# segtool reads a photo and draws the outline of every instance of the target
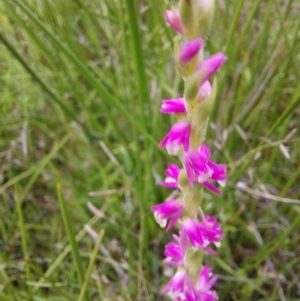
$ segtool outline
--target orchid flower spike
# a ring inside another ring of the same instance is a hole
[[[205,254],[217,255],[216,250],[220,245],[224,234],[215,217],[206,215],[200,207],[204,196],[203,186],[215,193],[221,193],[211,182],[215,181],[221,185],[225,185],[226,175],[226,165],[218,164],[210,160],[210,150],[204,143],[209,117],[212,111],[216,96],[217,86],[217,79],[209,80],[215,74],[226,60],[226,56],[221,52],[204,59],[204,40],[210,32],[215,6],[215,0],[179,0],[178,9],[165,11],[165,18],[167,23],[183,37],[175,41],[175,62],[184,84],[184,97],[162,100],[160,112],[166,114],[174,114],[177,121],[160,143],[160,147],[165,148],[170,155],[177,155],[182,165],[169,164],[165,172],[166,178],[160,185],[180,190],[175,192],[181,196],[176,199],[170,199],[165,202],[151,207],[155,219],[161,227],[167,227],[168,231],[177,223],[179,230],[179,235],[173,235],[173,240],[166,244],[164,252],[164,264],[178,269],[161,292],[175,301],[218,301],[218,295],[212,288],[219,277],[212,275],[211,270],[208,266],[202,265]]]

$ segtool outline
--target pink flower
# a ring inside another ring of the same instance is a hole
[[[179,188],[178,181],[179,176],[180,172],[180,168],[175,164],[168,164],[168,167],[165,172],[166,178],[162,183],[161,181],[161,185],[170,188]]]
[[[183,269],[178,269],[174,276],[171,279],[168,283],[162,290],[162,294],[167,294],[172,300],[181,301],[186,300],[185,295],[185,283],[187,276],[188,278],[186,271]]]
[[[174,199],[161,204],[155,205],[151,207],[151,209],[154,213],[154,217],[160,226],[164,228],[167,224],[167,219],[171,217],[172,217],[167,228],[167,230],[171,229],[176,222],[180,217],[182,214],[184,210],[183,206],[182,201],[178,199]]]
[[[179,98],[175,99],[168,99],[162,100],[162,105],[160,111],[161,113],[170,114],[184,114],[187,112],[184,98]]]
[[[185,65],[191,62],[191,61],[199,52],[203,45],[204,44],[202,39],[200,38],[190,41],[189,41],[182,46],[179,53],[178,58],[181,63]]]
[[[227,59],[225,55],[221,52],[217,53],[204,60],[196,67],[196,72],[202,73],[201,82],[202,83],[207,80],[218,71],[218,70]]]
[[[186,170],[190,185],[193,186],[193,183],[196,182],[201,184],[215,193],[219,194],[221,192],[208,181],[211,180],[217,181],[221,185],[225,186],[226,174],[226,166],[223,164],[217,164],[209,160],[210,155],[210,151],[208,147],[204,144],[202,144],[198,151],[190,149],[189,151],[184,154],[184,165]]]
[[[181,34],[183,34],[182,24],[181,24],[179,12],[176,10],[166,10],[164,15],[167,22],[174,30]]]
[[[169,132],[165,138],[161,141],[160,146],[166,148],[168,153],[171,155],[177,155],[179,150],[182,145],[184,149],[186,151],[188,151],[189,147],[190,135],[190,129],[191,131],[190,124],[186,121],[178,121],[178,122],[174,124]]]
[[[201,234],[205,244],[206,245],[210,244],[208,243],[213,243],[217,246],[221,245],[220,244],[220,241],[223,237],[224,235],[221,227],[214,216],[205,216],[205,221],[201,221],[198,225],[198,228]]]
[[[211,290],[212,286],[215,284],[219,277],[215,276],[211,277],[212,276],[211,269],[207,266],[204,265],[201,270],[199,276],[199,277],[194,287],[189,278],[186,278],[188,289],[185,295],[186,295],[186,300],[197,301],[217,301],[218,297],[216,291]]]
[[[181,239],[178,235],[173,235],[173,237],[175,241],[168,243],[165,247],[164,254],[166,258],[165,258],[163,262],[168,265],[173,266],[179,266],[184,264],[184,259],[186,248],[186,246],[181,243]]]
[[[186,248],[187,244],[188,240],[189,241],[193,249],[195,250],[199,248],[203,248],[207,246],[205,246],[205,242],[198,228],[198,226],[199,222],[197,220],[193,220],[188,218],[183,221],[181,225],[181,235],[183,243],[183,244]]]
[[[207,220],[200,222],[198,220],[186,219],[182,222],[181,229],[182,243],[184,247],[188,240],[189,241],[193,249],[201,248],[211,254],[216,255],[215,251],[209,247],[209,244],[213,243],[218,246],[220,245],[220,241],[223,237],[223,232],[220,225],[216,221],[214,217],[207,216]]]
[[[211,289],[216,282],[218,278],[217,276],[213,276],[209,267],[204,265],[199,273],[199,277],[195,285],[193,285],[187,273],[184,269],[178,269],[167,285],[163,288],[162,293],[168,295],[172,300],[181,301],[217,301],[218,299],[217,293]]]

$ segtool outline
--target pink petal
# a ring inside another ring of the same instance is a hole
[[[185,270],[177,270],[177,272],[175,274],[168,283],[163,289],[162,292],[164,294],[171,293],[184,293],[184,286],[186,275],[186,274]]]
[[[198,150],[189,149],[189,151],[184,153],[183,162],[189,181],[191,187],[195,181],[196,182],[204,186],[210,190],[215,193],[220,194],[220,191],[213,185],[208,181],[211,180],[217,181],[221,185],[225,185],[226,175],[226,166],[223,164],[217,164],[209,160],[210,154],[210,149],[203,143]]]
[[[196,283],[194,290],[195,295],[200,299],[198,300],[216,301],[218,300],[218,296],[217,296],[216,292],[211,290],[212,287],[216,282],[218,278],[217,276],[212,276],[211,269],[207,266],[204,265],[201,270],[199,276],[199,277]],[[197,300],[199,299],[194,299]]]
[[[183,206],[179,208],[178,207],[177,211],[176,211],[171,219],[167,228],[167,230],[170,230],[181,216],[183,214],[184,210]]]
[[[168,230],[172,228],[172,227],[181,216],[184,210],[182,201],[178,199],[173,199],[175,200],[170,200],[166,202],[156,205],[152,206],[151,209],[154,213],[154,216],[156,220],[160,225],[161,227],[165,227],[167,222],[167,219],[171,217],[171,219],[168,226]]]
[[[162,105],[160,111],[161,113],[170,114],[184,114],[187,112],[184,98],[179,98],[175,99],[168,99],[162,100]]]
[[[199,149],[199,153],[204,157],[202,158],[208,159],[210,158],[211,152],[210,150],[204,142],[200,147]]]
[[[181,225],[181,230],[183,234],[184,232],[186,236],[189,240],[192,247],[197,248],[195,247],[200,247],[202,246],[204,242],[199,231],[198,230],[198,224],[199,222],[197,220],[187,219],[183,221]]]
[[[204,44],[202,39],[200,37],[199,39],[193,40],[186,43],[181,47],[178,57],[179,61],[183,64],[188,64],[199,52],[203,45]]]
[[[161,184],[163,186],[171,188],[179,188],[178,182],[178,178],[180,173],[180,168],[175,164],[168,164],[168,167],[165,172],[166,178]]]
[[[221,52],[211,56],[203,61],[196,67],[196,71],[202,73],[202,79],[201,84],[205,82],[207,80],[218,71],[218,70],[227,59],[225,55]]]
[[[213,192],[217,194],[221,194],[221,191],[215,187],[215,186],[210,183],[206,181],[200,184],[202,184],[202,185]]]
[[[164,255],[166,258],[164,259],[164,263],[168,264],[166,265],[177,266],[182,265],[183,263],[184,258],[185,254],[185,248],[183,248],[183,246],[176,242],[170,242],[165,246]]]
[[[204,81],[200,88],[198,93],[198,97],[199,101],[201,101],[208,97],[210,94],[211,96],[212,91],[212,87],[209,81],[207,80],[205,81]]]
[[[182,24],[181,24],[179,12],[176,10],[166,10],[164,15],[167,22],[174,30],[181,34],[183,34]]]
[[[191,127],[190,129],[190,124],[186,121],[178,121],[178,122],[174,124],[169,132],[163,140],[161,141],[160,146],[166,148],[169,154],[173,155],[177,155],[179,150],[182,145],[185,151],[187,151],[189,147],[190,133]]]

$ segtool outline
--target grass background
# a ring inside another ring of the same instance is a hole
[[[0,5],[0,175],[0,300],[162,300],[158,293],[171,271],[161,264],[164,244],[171,238],[155,224],[149,206],[163,201],[170,192],[158,185],[171,158],[157,146],[174,120],[158,113],[161,99],[182,96],[183,84],[175,69],[172,57],[172,45],[175,33],[165,25],[162,12],[176,1],[90,0],[1,0]],[[300,200],[299,136],[300,68],[300,4],[298,0],[237,0],[227,1],[219,0],[217,4],[214,26],[207,44],[207,53],[225,52],[229,59],[218,74],[218,96],[206,142],[213,149],[212,160],[228,164],[228,184],[220,197],[207,193],[205,197],[205,211],[217,216],[226,232],[218,257],[206,259],[220,277],[217,287],[221,300],[300,300]],[[88,210],[88,201],[101,211]]]

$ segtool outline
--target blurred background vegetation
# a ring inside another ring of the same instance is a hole
[[[173,272],[161,264],[164,246],[171,236],[156,225],[149,208],[153,204],[163,202],[170,192],[160,186],[167,163],[174,160],[157,146],[174,120],[158,113],[161,99],[182,96],[183,85],[172,60],[174,32],[166,26],[163,17],[164,10],[175,5],[176,1],[160,0],[145,1],[123,0],[0,0],[0,237],[0,300],[164,300],[158,293]],[[221,300],[300,300],[300,166],[299,136],[300,112],[300,0],[218,0],[214,26],[206,47],[207,55],[222,51],[229,58],[218,74],[218,96],[206,142],[212,150],[213,161],[228,164],[228,184],[220,197],[205,192],[205,212],[216,215],[227,233],[217,256],[206,259],[220,277],[217,288]],[[100,252],[94,242],[103,228],[98,240]]]

